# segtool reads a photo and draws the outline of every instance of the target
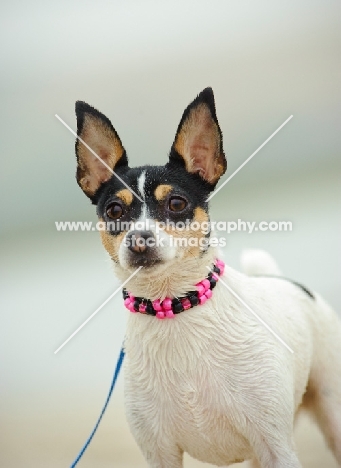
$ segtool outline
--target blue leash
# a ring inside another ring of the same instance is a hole
[[[72,464],[70,468],[75,468],[78,463],[92,440],[96,432],[104,414],[106,410],[114,389],[119,373],[121,369],[125,353],[123,345],[122,346],[116,366],[113,378],[108,395],[102,410],[99,417],[93,430],[80,452],[75,460]]]

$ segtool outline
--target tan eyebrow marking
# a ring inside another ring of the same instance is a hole
[[[131,192],[127,189],[123,189],[116,193],[116,196],[120,198],[126,205],[130,205],[131,204],[133,200],[133,196]]]
[[[156,188],[154,192],[155,198],[159,201],[163,200],[173,188],[171,185],[163,184],[161,184]]]

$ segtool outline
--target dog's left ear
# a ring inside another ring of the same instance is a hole
[[[170,154],[170,163],[177,161],[182,161],[189,173],[197,173],[203,179],[211,185],[215,186],[221,176],[225,173],[227,165],[223,149],[222,133],[219,126],[216,114],[213,90],[210,88],[205,88],[197,97],[185,110],[177,130],[176,136]]]

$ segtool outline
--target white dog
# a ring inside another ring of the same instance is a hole
[[[102,235],[102,241],[114,262],[117,275],[124,281],[139,267],[143,267],[128,282],[124,291],[124,303],[131,312],[126,335],[125,387],[127,415],[132,432],[150,468],[182,468],[184,451],[199,460],[219,466],[250,460],[259,468],[297,468],[301,466],[294,447],[293,426],[299,407],[304,406],[313,414],[337,460],[341,464],[341,322],[319,295],[278,276],[278,270],[271,258],[263,252],[248,252],[242,261],[249,277],[225,266],[212,242],[212,232],[194,228],[196,223],[209,223],[207,198],[226,169],[221,133],[216,116],[213,93],[208,87],[184,111],[166,166],[129,168],[126,153],[116,132],[107,118],[86,103],[77,102],[78,135],[102,160],[97,159],[79,140],[76,145],[78,184],[97,207],[98,217],[111,226]]]

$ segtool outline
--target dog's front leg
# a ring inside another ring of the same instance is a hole
[[[256,459],[252,459],[249,464],[250,466],[250,468],[261,468],[260,464],[259,463]]]
[[[297,456],[295,446],[291,418],[282,419],[280,413],[277,416],[277,427],[270,421],[266,424],[258,424],[253,426],[249,434],[249,440],[253,450],[253,458],[250,464],[252,468],[303,468]]]
[[[176,445],[172,446],[164,447],[156,446],[153,448],[145,448],[140,445],[140,448],[148,465],[148,468],[183,468],[183,453]]]
[[[266,457],[266,461],[265,462],[260,464],[261,468],[302,468],[302,466],[297,457],[296,454],[292,453],[284,457],[281,456],[279,459],[278,457],[273,455],[269,457]]]
[[[156,431],[141,425],[135,425],[136,422],[128,419],[133,436],[142,453],[144,458],[147,462],[148,468],[183,468],[183,452],[172,438],[170,434],[160,428]]]
[[[251,467],[255,468],[303,468],[294,450],[289,446],[284,443],[281,447],[277,449],[271,448],[268,446],[259,446],[256,452],[257,460],[253,460]]]
[[[129,373],[126,373],[126,415],[133,436],[143,455],[149,468],[183,468],[183,450],[179,447],[178,442],[174,437],[173,426],[168,420],[163,421],[159,416],[158,405],[147,396],[145,400],[141,397],[142,391],[137,396],[129,391],[131,382],[129,379]]]

